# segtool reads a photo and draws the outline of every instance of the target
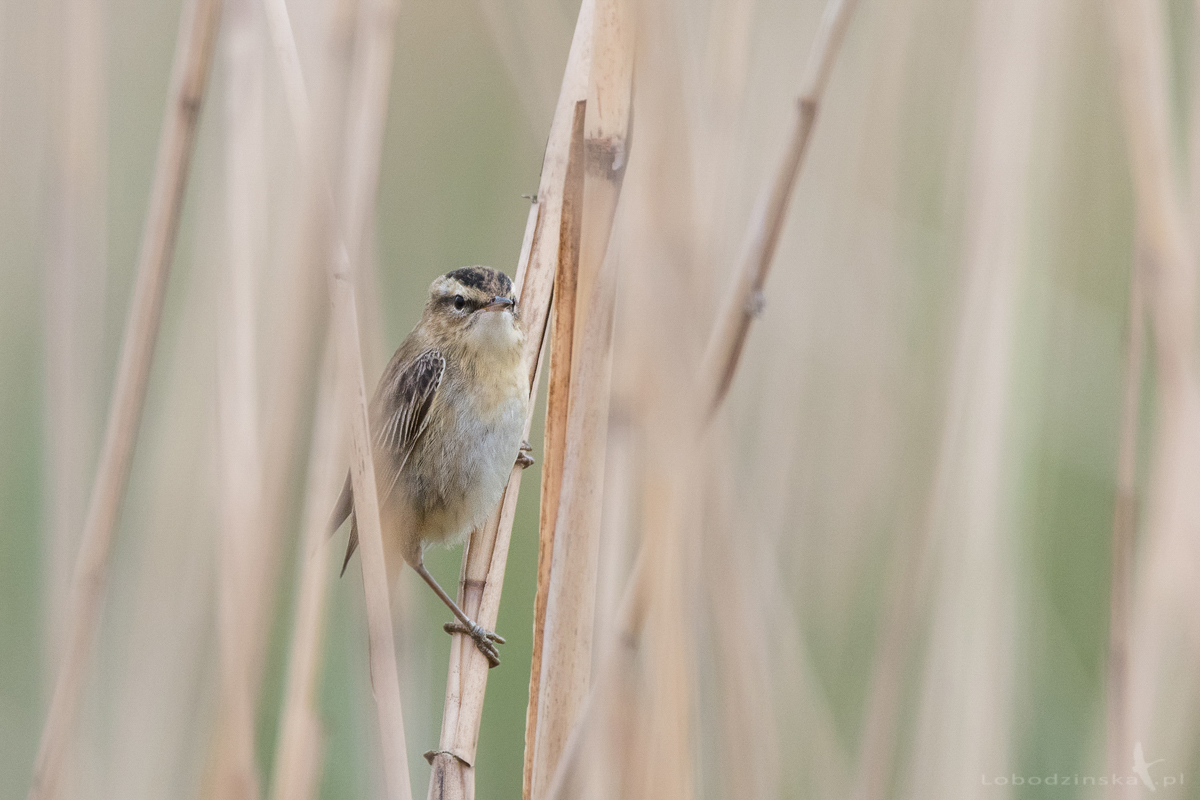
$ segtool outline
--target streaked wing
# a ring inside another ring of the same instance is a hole
[[[423,352],[397,374],[390,386],[381,387],[383,416],[375,432],[375,448],[391,457],[387,461],[388,473],[382,485],[388,487],[380,496],[381,502],[389,493],[428,422],[429,413],[445,371],[445,359],[437,349],[430,349]]]

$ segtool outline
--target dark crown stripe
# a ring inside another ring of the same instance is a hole
[[[464,286],[475,289],[496,296],[507,296],[511,294],[512,285],[510,279],[503,273],[487,267],[477,266],[459,268],[449,273],[446,277],[456,280]]]

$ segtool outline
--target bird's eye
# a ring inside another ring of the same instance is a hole
[[[460,295],[456,295],[454,299],[454,306],[456,310],[462,310],[466,303],[464,297]]]

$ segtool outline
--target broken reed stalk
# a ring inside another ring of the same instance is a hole
[[[704,361],[705,385],[713,395],[713,410],[720,406],[731,384],[752,321],[760,313],[763,303],[763,291],[797,177],[801,168],[815,121],[838,52],[857,0],[829,0],[825,8],[809,58],[784,152],[768,185],[764,187],[756,202],[743,246],[734,286],[717,319]]]
[[[109,554],[140,424],[170,265],[172,260],[198,117],[207,83],[220,20],[221,0],[193,0],[183,10],[172,73],[171,88],[158,150],[154,181],[138,264],[136,283],[105,435],[72,582],[67,638],[35,764],[29,798],[55,798],[67,748],[73,733],[91,649],[104,600]]]
[[[577,106],[586,101],[592,44],[592,0],[584,0],[581,6],[544,157],[537,198],[530,213],[517,272],[517,288],[526,341],[522,362],[530,377],[530,396],[535,395],[552,295],[562,261],[576,259],[578,219],[570,198],[578,194],[582,148],[572,144],[582,139],[582,115]],[[474,763],[488,670],[487,662],[474,646],[457,634],[452,645],[439,749],[426,754],[432,766],[428,796],[433,800],[474,797]],[[522,470],[514,467],[498,513],[483,528],[474,532],[464,553],[458,599],[464,611],[486,628],[495,624]],[[531,427],[533,403],[525,430]]]
[[[1122,381],[1123,393],[1120,423],[1111,553],[1109,637],[1106,679],[1106,771],[1114,775],[1123,771],[1132,751],[1128,727],[1128,674],[1130,619],[1130,602],[1132,591],[1137,511],[1136,480],[1140,397],[1142,382],[1142,359],[1144,344],[1143,274],[1145,270],[1140,247],[1136,245],[1130,276],[1129,306],[1125,348],[1125,363]],[[1108,796],[1113,800],[1119,800],[1124,787],[1110,786]]]
[[[545,620],[550,581],[550,574],[567,432],[579,241],[579,209],[582,204],[584,105],[586,101],[576,103],[565,187],[563,223],[560,236],[560,257],[554,280],[552,314],[549,333],[550,362],[544,430],[539,510],[537,579],[535,595],[530,679],[527,706],[523,768],[523,795],[528,800],[531,792],[541,678]]]
[[[547,427],[553,423],[555,437],[546,444],[547,459],[553,447],[563,448],[546,468],[560,471],[550,479],[556,495],[544,495],[543,529],[539,536],[539,575],[534,634],[538,654],[532,671],[526,739],[530,798],[546,797],[571,730],[585,702],[590,683],[596,579],[608,422],[613,314],[616,284],[615,267],[605,259],[628,156],[633,67],[633,19],[624,0],[595,0],[593,38],[586,104],[576,106],[576,126],[582,123],[582,142],[576,134],[573,152],[582,154],[573,212],[572,234],[578,237],[575,265],[561,258],[559,266],[572,290],[569,296],[556,298],[555,346],[569,347],[568,358],[551,363],[551,382],[558,390],[547,410]]]
[[[338,421],[342,418],[330,380],[322,380],[315,416],[310,453],[302,536],[297,554],[299,578],[297,583],[293,630],[288,659],[284,701],[280,714],[279,733],[271,785],[271,800],[308,800],[316,795],[321,773],[321,730],[316,701],[320,674],[325,604],[330,577],[330,568],[324,547],[327,537],[327,500],[337,475],[332,468],[337,447]],[[329,352],[325,362],[331,363]]]

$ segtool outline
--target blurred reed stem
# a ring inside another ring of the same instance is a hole
[[[1110,733],[1119,741],[1150,741],[1174,759],[1185,753],[1182,743],[1189,741],[1195,724],[1185,718],[1188,696],[1195,697],[1197,687],[1194,676],[1187,684],[1163,679],[1179,668],[1172,662],[1183,655],[1188,673],[1200,644],[1194,625],[1175,626],[1200,600],[1192,570],[1195,527],[1200,518],[1200,495],[1194,489],[1200,481],[1200,381],[1196,362],[1197,283],[1196,246],[1191,222],[1195,209],[1188,209],[1174,163],[1169,67],[1170,54],[1162,9],[1157,4],[1110,0],[1109,26],[1117,57],[1117,77],[1132,178],[1137,220],[1147,272],[1155,277],[1146,287],[1146,309],[1153,333],[1157,403],[1144,536],[1140,545],[1139,581],[1133,590],[1128,671],[1127,731]]]
[[[56,797],[66,751],[74,730],[87,667],[103,605],[112,540],[138,434],[188,174],[199,113],[206,88],[221,14],[221,0],[192,0],[182,14],[153,185],[138,264],[134,296],[128,319],[105,436],[72,581],[67,637],[35,764],[30,799],[49,800]]]
[[[388,797],[394,800],[412,799],[387,580],[377,495],[355,291],[355,275],[366,248],[364,240],[374,210],[380,151],[390,80],[396,3],[389,0],[361,0],[354,29],[340,29],[354,18],[342,13],[334,24],[334,48],[341,49],[344,42],[354,41],[346,114],[348,126],[341,164],[344,176],[340,206],[337,210],[344,241],[334,241],[329,263],[329,286],[338,338],[342,389],[351,416],[352,444],[351,474],[359,532],[370,645],[370,665],[380,727],[383,763]]]
[[[255,800],[260,796],[260,783],[255,757],[255,722],[268,604],[275,570],[268,568],[269,552],[262,505],[262,458],[258,425],[257,336],[257,275],[263,258],[261,244],[266,238],[262,72],[262,59],[256,0],[226,0],[225,17],[225,222],[227,253],[222,269],[218,338],[217,382],[221,493],[221,523],[218,544],[217,620],[220,672],[218,720],[213,732],[217,771],[211,787],[216,798]]]
[[[997,774],[1010,768],[1013,716],[1011,695],[1016,669],[1016,572],[1019,559],[1014,533],[1019,515],[1011,480],[1019,312],[1025,255],[1031,235],[1026,207],[1030,196],[1037,83],[1044,79],[1059,4],[1025,0],[1014,3],[986,3],[975,16],[972,39],[979,62],[971,82],[970,150],[961,261],[962,277],[954,358],[929,515],[935,564],[928,650],[916,713],[911,766],[915,794],[961,796],[978,787],[981,774]],[[876,751],[884,761],[881,765],[860,764],[860,774],[889,767],[898,732],[886,732],[889,742]],[[915,578],[921,580],[923,554],[918,551]],[[892,777],[884,771],[877,784]]]
[[[366,393],[360,354],[352,269],[344,254],[330,266],[330,287],[339,339],[343,392],[352,410],[351,425],[353,448],[351,475],[356,500],[355,509],[360,538],[370,646],[371,678],[377,705],[388,797],[394,800],[411,800],[411,791],[390,608],[390,596],[385,566],[373,461],[371,455]]]
[[[316,796],[320,783],[322,760],[322,737],[317,705],[326,598],[332,575],[326,549],[328,521],[326,505],[338,476],[333,469],[337,448],[339,421],[344,417],[336,404],[331,370],[329,376],[321,382],[310,451],[303,521],[303,533],[297,555],[299,577],[294,604],[294,623],[287,665],[285,696],[280,713],[279,732],[271,785],[271,800],[308,800]],[[332,367],[333,349],[327,349],[326,363]]]
[[[1133,748],[1129,733],[1129,675],[1130,605],[1132,593],[1137,519],[1136,480],[1144,340],[1143,257],[1142,248],[1138,243],[1130,270],[1129,305],[1126,335],[1116,479],[1116,494],[1113,513],[1108,650],[1106,669],[1106,773],[1117,774],[1123,771]],[[1124,785],[1111,785],[1105,795],[1112,800],[1118,800],[1126,794]]]
[[[1118,58],[1118,80],[1124,114],[1135,195],[1147,255],[1160,278],[1153,283],[1148,306],[1154,326],[1164,406],[1173,414],[1163,422],[1168,429],[1182,422],[1173,415],[1183,410],[1184,394],[1195,391],[1194,336],[1195,328],[1194,291],[1196,284],[1194,249],[1179,193],[1171,155],[1167,68],[1167,51],[1161,9],[1131,0],[1110,0],[1112,31]]]
[[[828,0],[817,35],[808,59],[802,91],[797,100],[797,113],[793,120],[784,154],[768,182],[761,191],[751,217],[733,287],[714,322],[703,364],[705,379],[702,385],[710,397],[710,413],[715,413],[724,401],[736,371],[750,326],[765,302],[762,294],[796,180],[802,167],[807,146],[831,71],[857,0]],[[642,573],[634,572],[630,577],[643,579]],[[633,587],[627,587],[625,595],[634,593]]]
[[[751,216],[732,290],[728,294],[715,323],[704,362],[705,386],[711,388],[714,410],[721,404],[731,384],[752,321],[762,310],[765,284],[783,226],[795,183],[800,171],[825,89],[857,0],[828,0],[808,60],[784,152],[768,184],[763,187]]]

